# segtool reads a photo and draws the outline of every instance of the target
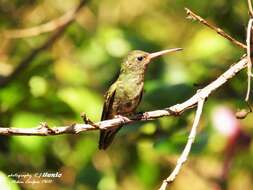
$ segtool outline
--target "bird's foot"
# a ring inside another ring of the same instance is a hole
[[[142,111],[135,113],[137,114],[137,118],[141,119],[142,120],[149,120],[150,117],[148,113],[147,112],[143,112]]]
[[[86,114],[82,112],[81,115],[82,118],[84,123],[92,126],[95,128],[98,128],[99,130],[100,126],[96,124],[88,118]]]
[[[131,113],[129,116],[130,119],[135,120],[149,120],[149,116],[150,117],[148,113],[146,112],[138,111],[140,112]]]
[[[116,119],[120,119],[124,122],[123,123],[128,121],[129,119],[127,117],[120,115],[115,115],[114,118]]]
[[[169,108],[164,109],[169,112],[170,115],[175,116],[179,116],[180,114],[180,112],[174,111]]]

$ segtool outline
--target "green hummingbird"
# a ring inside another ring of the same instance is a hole
[[[108,90],[105,95],[105,100],[101,120],[111,119],[118,115],[127,116],[134,113],[140,102],[143,94],[144,80],[145,73],[148,65],[153,58],[169,53],[182,50],[182,48],[175,48],[152,53],[150,53],[138,50],[131,51],[122,62],[121,67],[120,73],[116,81],[112,84]],[[110,129],[100,130],[99,149],[106,149],[111,143],[114,138],[115,134],[119,131],[122,125]]]

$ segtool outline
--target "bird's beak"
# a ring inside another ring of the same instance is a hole
[[[159,56],[169,53],[184,50],[181,48],[172,48],[174,49],[170,49],[157,52],[151,53],[147,56],[149,57],[147,58],[152,59]]]

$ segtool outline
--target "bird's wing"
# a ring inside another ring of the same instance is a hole
[[[101,120],[109,119],[110,118],[110,114],[112,113],[114,98],[115,97],[117,84],[115,82],[110,88],[106,94],[105,96],[105,100],[104,104],[103,109]],[[102,130],[100,132],[99,145],[99,149],[106,149],[111,143],[114,137],[117,132],[121,127],[122,126],[119,126],[112,129]]]
[[[138,105],[139,105],[141,101],[143,96],[144,91],[143,88],[140,94],[139,100],[138,101]]]
[[[113,104],[116,91],[116,83],[114,83],[106,93],[105,95],[105,99],[103,109],[102,115],[101,117],[101,121],[107,119],[108,119],[108,117],[110,113],[111,110],[112,112],[112,106]]]

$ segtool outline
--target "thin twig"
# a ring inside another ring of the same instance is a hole
[[[252,27],[253,19],[249,19],[247,30],[247,37],[246,41],[247,45],[247,61],[248,59],[247,68],[248,82],[246,98],[245,97],[245,101],[248,101],[249,99],[251,87],[252,68],[251,53],[252,47],[253,49],[252,44],[253,46],[252,41]]]
[[[234,44],[241,48],[246,49],[247,49],[247,46],[244,44],[238,41],[232,37],[223,30],[215,26],[214,26],[204,19],[190,10],[191,9],[185,8],[186,12],[188,16],[187,18],[194,19],[192,20],[197,20],[201,23],[215,31],[222,36],[227,39]]]
[[[48,48],[63,34],[65,30],[72,22],[75,17],[71,17],[73,18],[67,21],[69,22],[64,22],[66,23],[57,29],[52,35],[52,36],[47,39],[43,44],[31,51],[31,53],[21,61],[15,69],[11,74],[5,77],[1,78],[0,83],[0,87],[4,87],[5,86],[19,75],[34,59],[37,55]],[[86,1],[82,0],[81,0],[78,6],[74,9],[74,13],[72,14],[77,14],[84,5]]]
[[[248,0],[248,5],[250,17],[253,18],[253,11],[252,4],[251,0]]]
[[[197,133],[197,129],[201,116],[203,108],[204,102],[205,100],[200,97],[199,99],[196,113],[191,131],[189,135],[187,143],[177,162],[176,166],[172,172],[167,179],[164,180],[159,190],[166,190],[168,184],[174,181],[174,180],[178,174],[182,166],[185,162],[187,159],[191,149],[193,143]]]
[[[132,117],[121,117],[113,119],[101,121],[96,123],[92,125],[88,124],[74,124],[69,126],[65,126],[55,127],[48,129],[50,127],[42,127],[30,128],[8,128],[0,127],[0,135],[5,135],[9,136],[18,135],[23,135],[30,136],[28,135],[40,136],[44,136],[66,134],[78,134],[82,132],[93,130],[106,129],[115,127],[115,126],[128,124],[139,121],[153,120],[161,117],[174,115],[174,113],[180,114],[189,109],[194,107],[199,101],[199,97],[206,99],[212,92],[216,90],[224,84],[231,78],[235,76],[236,74],[247,66],[247,58],[243,57],[240,61],[235,64],[233,64],[230,68],[214,81],[198,92],[193,96],[184,102],[161,110],[157,110],[143,113],[144,114],[137,114]]]
[[[75,19],[76,17],[76,9],[72,9],[64,14],[64,15],[60,17],[50,21],[44,24],[37,26],[29,28],[23,29],[15,29],[4,31],[4,37],[9,38],[20,38],[36,36],[41,34],[53,31],[65,25],[69,22]]]

